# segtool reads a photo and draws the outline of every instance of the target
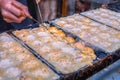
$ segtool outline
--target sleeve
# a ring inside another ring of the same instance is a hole
[[[2,15],[0,13],[0,33],[13,28],[12,26],[4,21]]]

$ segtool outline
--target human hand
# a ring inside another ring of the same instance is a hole
[[[0,0],[0,10],[4,20],[9,23],[13,22],[20,23],[28,16],[30,15],[28,11],[28,8],[24,5],[15,0]]]

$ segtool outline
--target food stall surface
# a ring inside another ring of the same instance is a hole
[[[118,60],[118,61],[106,68],[95,75],[93,76],[89,79],[87,80],[120,80],[120,60]]]

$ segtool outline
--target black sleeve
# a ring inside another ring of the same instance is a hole
[[[32,17],[33,15],[33,18],[37,19],[37,6],[35,0],[27,0],[28,5],[27,3],[29,11],[31,15]]]
[[[13,27],[8,23],[4,21],[2,16],[0,12],[0,33],[6,31],[10,29],[13,29]]]

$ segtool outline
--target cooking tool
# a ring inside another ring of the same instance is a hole
[[[40,23],[40,22],[31,16],[29,16],[27,17],[38,23]]]
[[[37,0],[36,1],[38,12],[41,22],[43,22],[43,17],[42,16],[40,7],[37,1]]]
[[[43,20],[43,17],[42,16],[40,7],[37,1],[38,0],[35,0],[37,7],[38,13],[42,24]],[[27,17],[38,23],[41,23],[39,21],[31,16],[29,16]]]

